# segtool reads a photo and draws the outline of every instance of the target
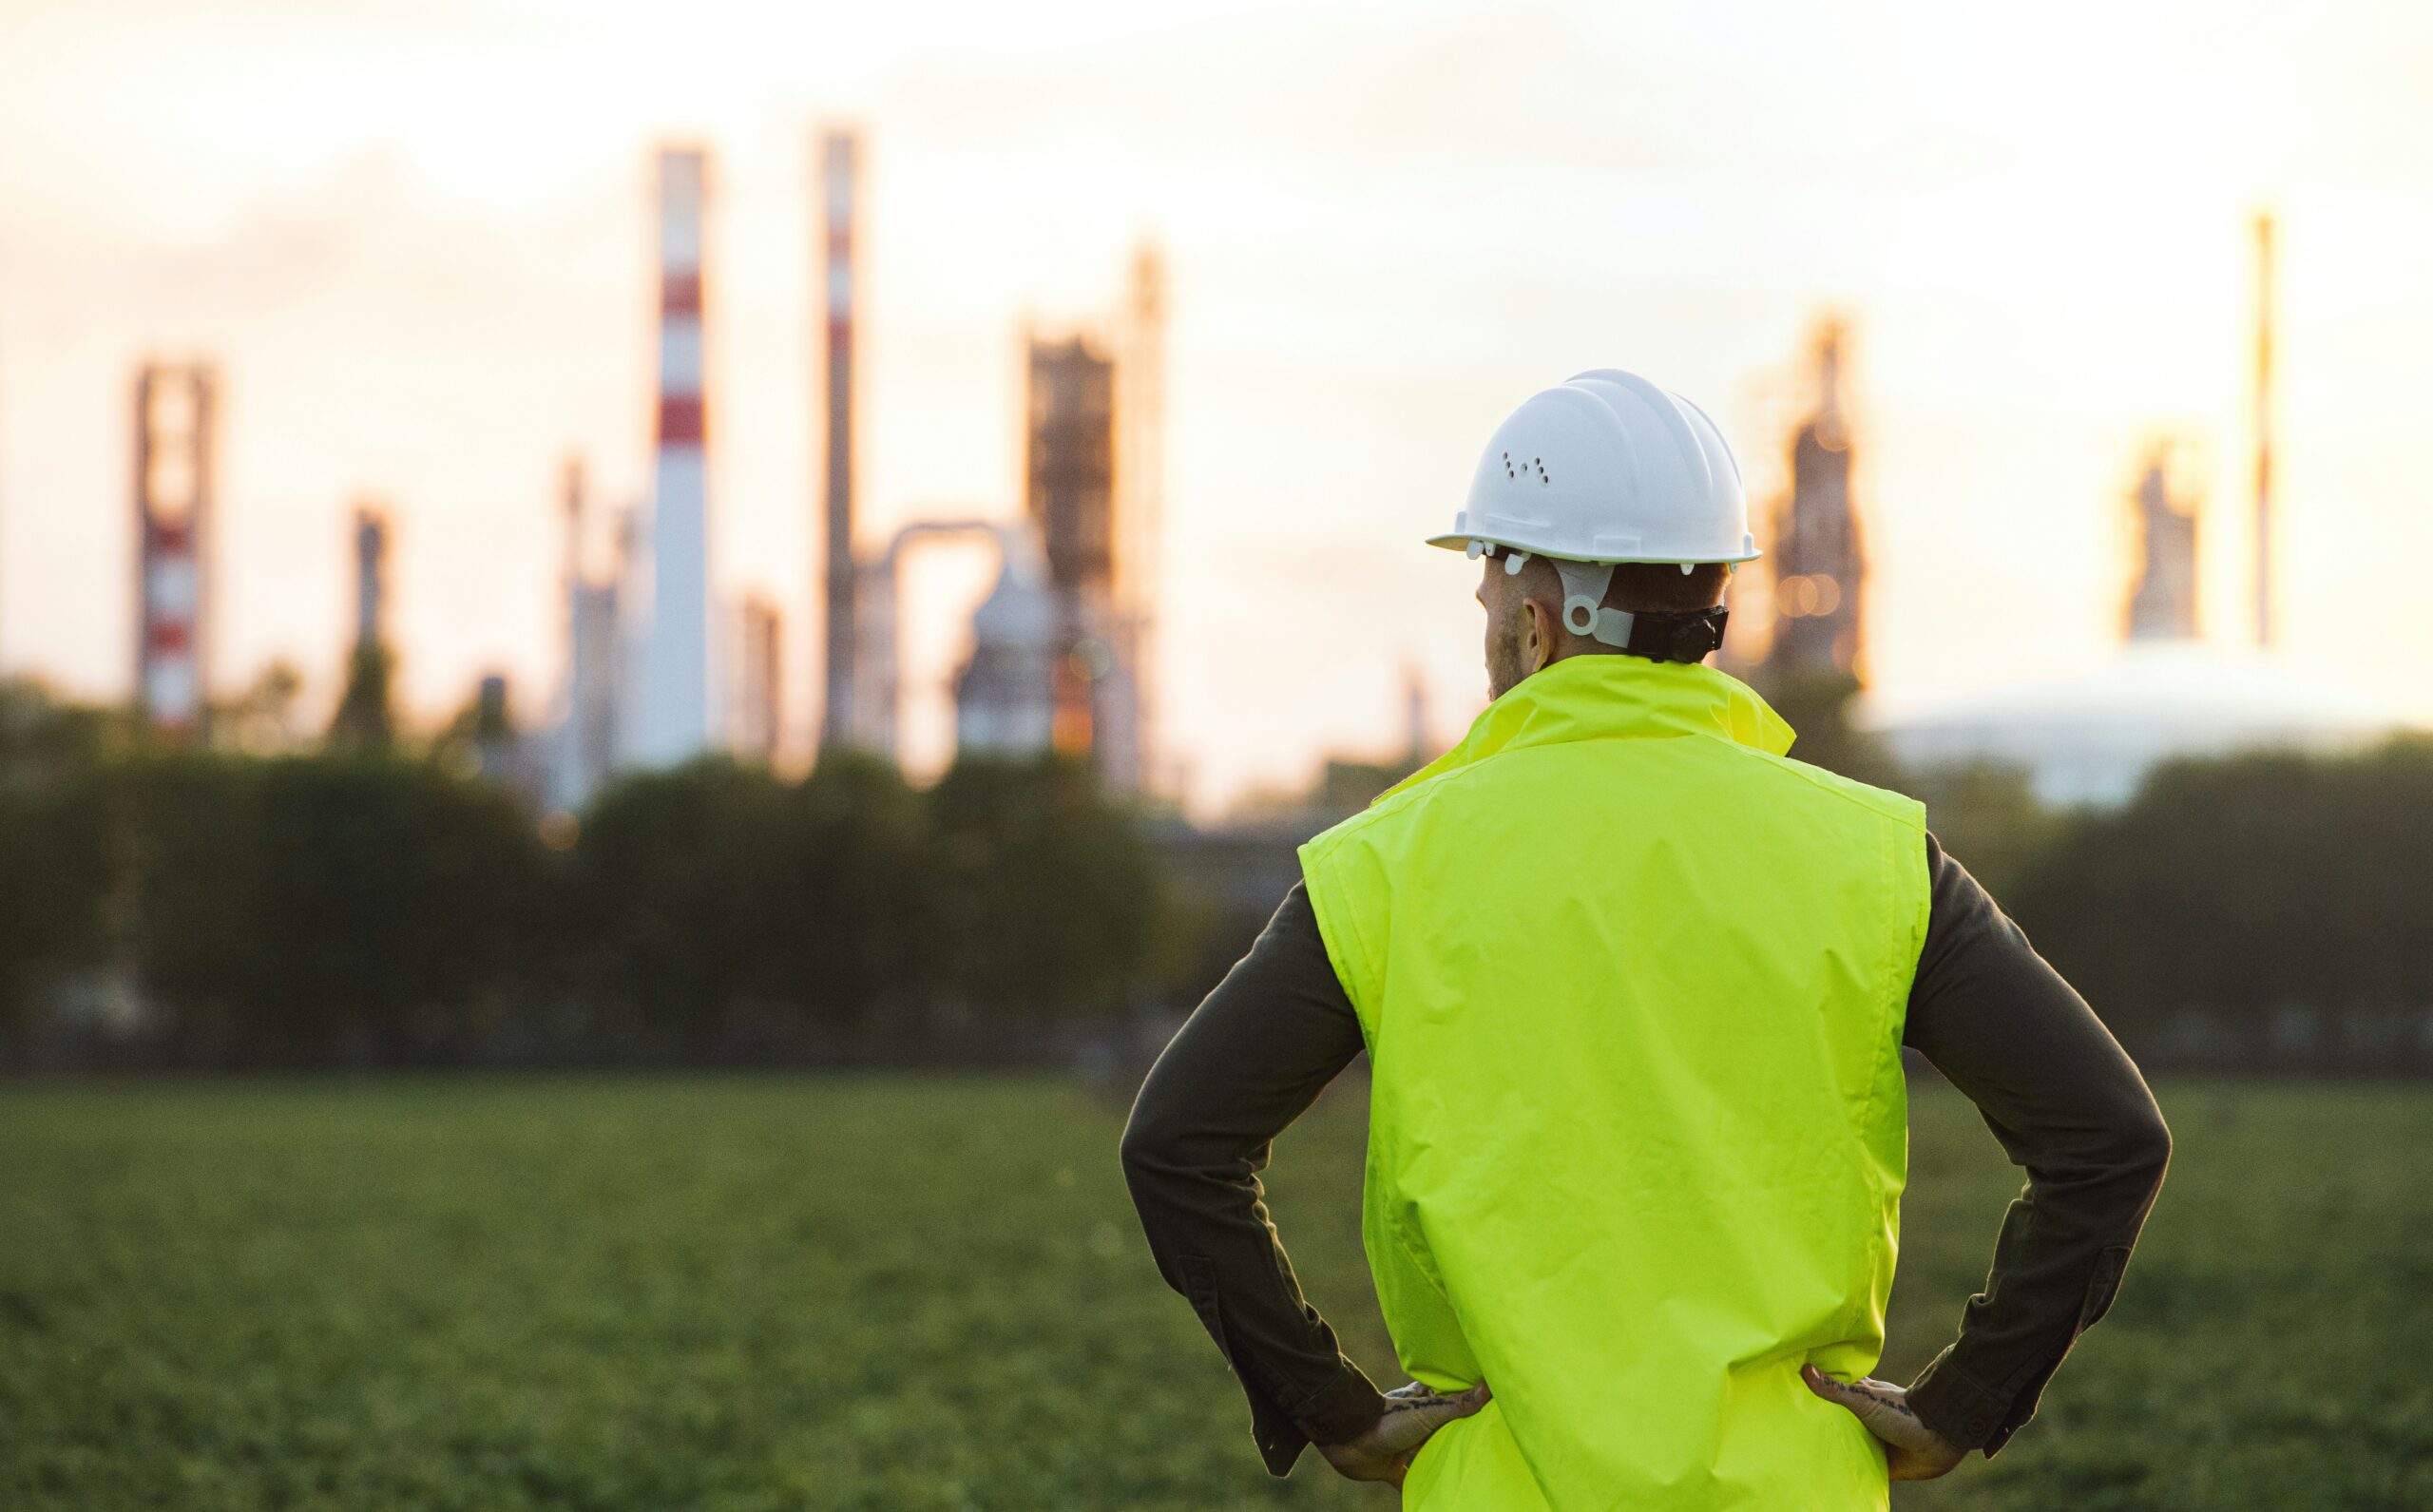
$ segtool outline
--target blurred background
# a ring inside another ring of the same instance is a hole
[[[1350,1506],[1320,1466],[1268,1485],[1216,1354],[1151,1272],[1113,1173],[1114,1136],[1140,1070],[1298,875],[1293,848],[1454,742],[1485,701],[1472,564],[1430,549],[1501,416],[1580,369],[1626,366],[1701,403],[1735,446],[1766,557],[1738,575],[1723,665],[1774,700],[1810,761],[1907,792],[2154,1075],[2181,1154],[2122,1301],[2002,1458],[1904,1499],[1964,1505],[2433,1505],[2433,1398],[2403,1368],[2433,1343],[2422,1253],[2433,1030],[2433,526],[2418,450],[2433,386],[2433,11],[2365,1],[2242,17],[2162,0],[2013,12],[1935,5],[1248,4],[824,7],[0,0],[0,1501],[11,1505]],[[2017,1174],[1923,1065],[1910,1236],[1887,1372],[1948,1337]],[[1276,1200],[1312,1292],[1382,1380],[1390,1359],[1357,1255],[1358,1073],[1284,1142]],[[2270,1384],[2242,1349],[2277,1308],[2281,1342],[2328,1348]]]

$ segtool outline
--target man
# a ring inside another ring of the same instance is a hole
[[[1885,1508],[1888,1480],[1935,1477],[2008,1441],[2076,1337],[2106,1311],[2166,1165],[2170,1138],[2143,1080],[2100,1023],[1925,828],[1920,805],[1788,759],[1791,733],[1751,689],[1700,663],[1720,643],[1728,573],[1756,553],[1735,465],[1703,411],[1634,374],[1600,369],[1532,397],[1495,433],[1446,545],[1480,559],[1491,704],[1455,749],[1300,852],[1305,880],[1163,1054],[1142,1088],[1122,1145],[1127,1178],[1162,1275],[1190,1301],[1249,1393],[1255,1443],[1279,1476],[1312,1441],[1343,1475],[1400,1484],[1407,1504],[1435,1512],[1594,1508]],[[1920,1050],[1970,1098],[2028,1179],[2001,1224],[1988,1285],[1965,1309],[1956,1339],[1907,1388],[1866,1378],[1880,1355],[1907,1154],[1903,1045]],[[1381,1396],[1303,1297],[1260,1198],[1270,1142],[1364,1048],[1372,1067],[1364,1235],[1384,1315],[1411,1385]]]

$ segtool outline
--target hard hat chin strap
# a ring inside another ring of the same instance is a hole
[[[1600,642],[1619,648],[1628,644],[1633,618],[1629,613],[1603,607],[1601,603],[1612,584],[1616,564],[1552,559],[1565,590],[1562,618],[1565,628],[1575,635],[1588,636]]]

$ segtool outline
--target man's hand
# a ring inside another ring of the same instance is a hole
[[[1319,1446],[1320,1453],[1338,1473],[1353,1481],[1384,1481],[1399,1487],[1418,1449],[1444,1424],[1478,1412],[1491,1397],[1488,1385],[1484,1380],[1466,1391],[1443,1395],[1417,1382],[1385,1394],[1386,1410],[1377,1423],[1350,1444]]]
[[[1937,1479],[1954,1468],[1969,1452],[1943,1438],[1918,1418],[1906,1402],[1906,1388],[1873,1377],[1853,1383],[1842,1383],[1823,1374],[1812,1365],[1802,1365],[1801,1377],[1814,1395],[1848,1408],[1885,1445],[1891,1481]]]

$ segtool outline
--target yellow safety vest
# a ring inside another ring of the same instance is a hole
[[[1300,851],[1308,890],[1333,966],[1357,1011],[1373,1071],[1363,1233],[1381,1307],[1406,1371],[1438,1388],[1490,1382],[1493,1403],[1437,1433],[1411,1466],[1403,1504],[1428,1512],[1745,1507],[1789,1512],[1887,1507],[1885,1454],[1854,1416],[1805,1389],[1800,1365],[1856,1379],[1879,1360],[1907,1156],[1901,1029],[1929,907],[1921,805],[1786,758],[1792,732],[1751,688],[1707,666],[1594,654],[1557,661],[1494,701],[1455,749]]]

